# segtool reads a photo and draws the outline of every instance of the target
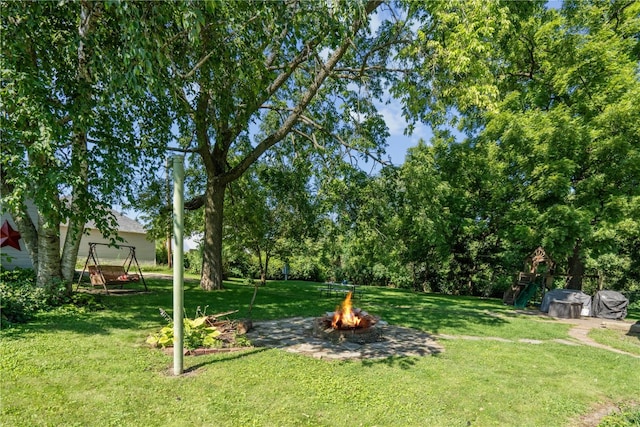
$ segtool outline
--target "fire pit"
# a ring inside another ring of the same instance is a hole
[[[352,304],[351,300],[352,294],[350,291],[340,306],[336,308],[335,312],[326,313],[326,315],[315,319],[313,330],[313,336],[319,338],[328,339],[334,342],[342,342],[347,341],[361,344],[382,341],[382,331],[378,324],[379,319],[358,308],[352,308]]]

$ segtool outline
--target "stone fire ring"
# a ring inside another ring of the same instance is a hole
[[[297,317],[270,321],[253,321],[253,327],[246,335],[255,347],[279,348],[292,353],[296,353],[319,359],[334,360],[363,359],[378,359],[392,357],[414,357],[427,356],[443,352],[444,348],[428,333],[408,328],[390,325],[381,320],[376,323],[378,338],[373,342],[362,343],[345,340],[335,340],[317,337],[314,328],[318,318],[308,318]]]

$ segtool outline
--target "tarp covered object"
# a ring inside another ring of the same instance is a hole
[[[621,320],[625,318],[627,314],[627,307],[629,302],[627,298],[619,292],[607,290],[603,290],[596,293],[593,298],[592,312],[594,317]]]
[[[554,289],[545,293],[540,307],[540,311],[548,313],[551,302],[554,300],[572,302],[578,302],[583,304],[581,312],[581,316],[591,316],[592,297],[578,290],[566,289]]]

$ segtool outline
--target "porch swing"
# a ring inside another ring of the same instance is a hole
[[[112,285],[117,286],[121,289],[128,283],[142,281],[146,292],[148,289],[135,253],[135,247],[126,245],[117,245],[117,248],[127,248],[129,252],[122,265],[109,265],[100,263],[97,253],[96,246],[109,246],[108,244],[102,243],[89,242],[89,252],[84,267],[77,284],[76,290],[78,290],[83,279],[85,272],[89,273],[90,284],[95,287],[102,286],[107,294],[109,293],[107,286]],[[137,274],[130,274],[129,272],[133,263],[137,269]]]

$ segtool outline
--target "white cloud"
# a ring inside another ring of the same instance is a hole
[[[328,47],[326,47],[322,49],[318,54],[321,59],[326,62],[333,53],[333,50]]]
[[[383,117],[391,135],[392,136],[403,135],[407,123],[402,114],[399,104],[396,102],[384,106],[379,109],[379,112]]]
[[[382,20],[380,16],[380,12],[376,12],[376,13],[370,15],[369,29],[374,35],[379,28],[381,26]]]
[[[417,145],[421,138],[428,143],[432,136],[432,132],[428,127],[421,123],[416,123],[412,135],[405,135],[405,130],[407,127],[407,122],[402,115],[402,111],[400,103],[393,99],[391,103],[384,105],[378,105],[378,112],[382,115],[389,130],[388,146],[386,150],[392,161],[395,165],[399,165],[403,163],[405,159],[407,151],[409,148]]]

